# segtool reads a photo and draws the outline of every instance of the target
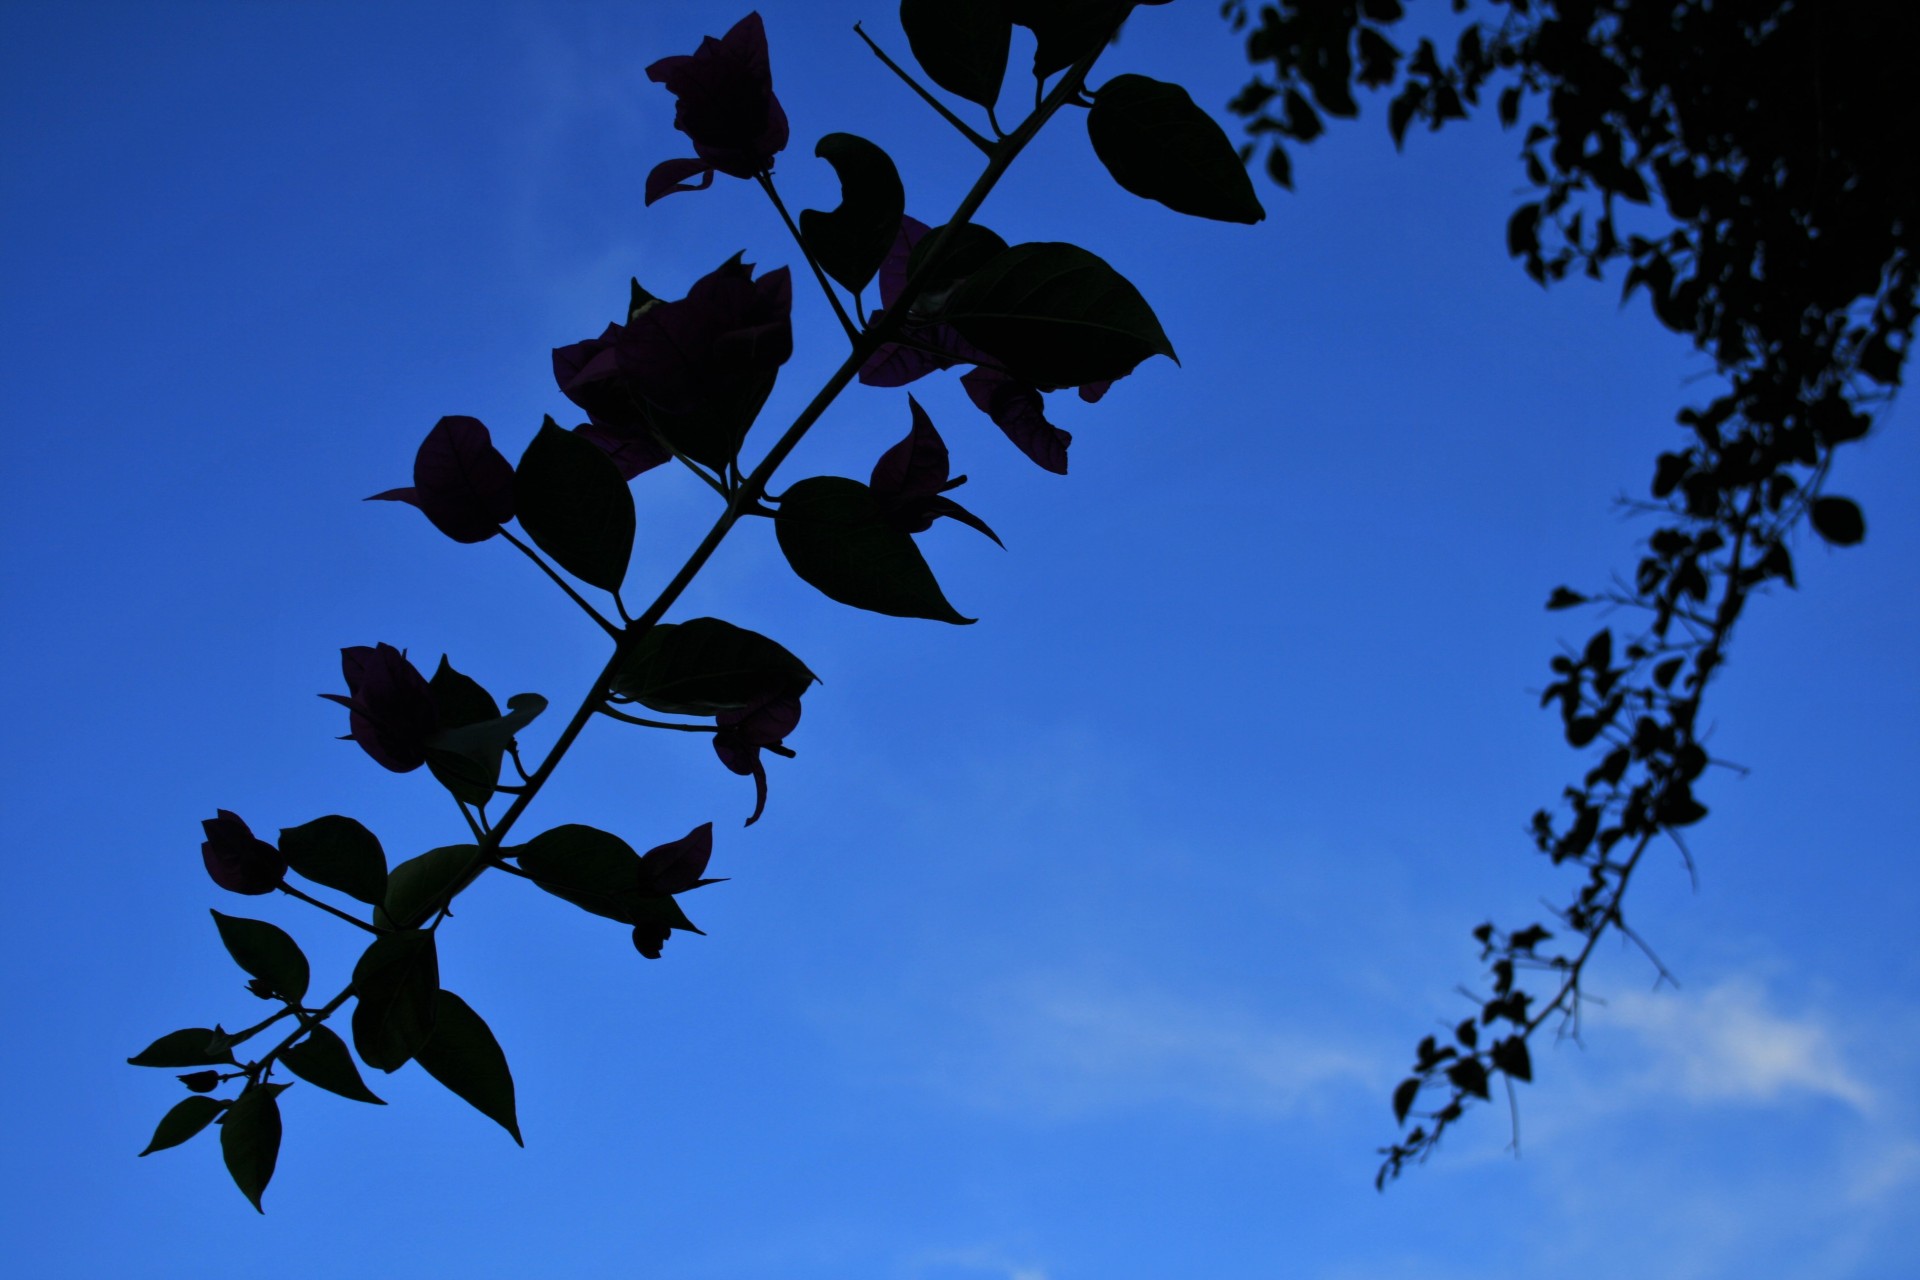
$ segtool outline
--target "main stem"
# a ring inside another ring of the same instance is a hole
[[[1071,67],[1015,131],[992,146],[987,165],[945,224],[937,231],[919,270],[910,275],[897,299],[877,323],[855,335],[851,352],[727,501],[726,509],[673,577],[640,615],[616,632],[614,650],[556,740],[506,811],[480,838],[465,869],[436,900],[421,907],[412,919],[394,922],[401,929],[415,928],[446,906],[494,863],[504,840],[544,786],[606,696],[615,675],[638,642],[659,621],[697,576],[741,517],[757,507],[776,471],[871,357],[893,335],[921,289],[941,247],[957,228],[969,221],[1016,158],[1058,109],[1074,98],[1108,40],[1103,38],[1092,51]],[[257,1083],[280,1055],[311,1028],[334,1014],[355,992],[351,983],[249,1068],[249,1076]]]

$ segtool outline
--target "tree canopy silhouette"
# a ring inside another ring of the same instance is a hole
[[[1837,447],[1861,438],[1899,384],[1916,317],[1920,120],[1904,70],[1920,35],[1913,9],[1855,1],[1751,0],[1452,0],[1451,50],[1429,35],[1408,41],[1402,0],[1289,0],[1257,7],[1231,0],[1222,9],[1245,37],[1255,76],[1232,102],[1274,182],[1292,185],[1288,146],[1314,141],[1328,117],[1356,117],[1358,90],[1381,92],[1396,145],[1418,121],[1433,131],[1492,106],[1503,127],[1524,129],[1521,157],[1531,192],[1506,225],[1508,250],[1541,285],[1619,267],[1625,296],[1644,292],[1657,319],[1712,360],[1722,388],[1710,401],[1679,410],[1684,440],[1657,458],[1646,508],[1661,518],[1630,578],[1593,593],[1556,588],[1549,609],[1599,605],[1630,610],[1641,622],[1629,635],[1603,626],[1577,652],[1556,656],[1541,704],[1558,708],[1569,744],[1599,757],[1530,828],[1537,849],[1582,877],[1555,921],[1473,930],[1489,970],[1478,1013],[1460,1022],[1449,1045],[1427,1036],[1391,1101],[1403,1135],[1382,1151],[1381,1184],[1427,1154],[1473,1099],[1532,1076],[1528,1040],[1547,1023],[1563,1029],[1579,1015],[1586,962],[1610,929],[1637,941],[1623,910],[1628,885],[1647,848],[1664,838],[1686,852],[1684,830],[1707,815],[1693,788],[1711,762],[1698,736],[1703,696],[1752,593],[1773,582],[1794,586],[1793,535],[1803,521],[1831,545],[1861,542],[1866,521],[1854,501],[1825,491]]]

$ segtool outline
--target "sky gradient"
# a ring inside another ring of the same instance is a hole
[[[514,1066],[526,1151],[415,1069],[370,1082],[386,1109],[296,1087],[264,1219],[228,1183],[212,1137],[135,1161],[178,1085],[123,1060],[166,1029],[257,1016],[204,911],[260,915],[295,931],[329,993],[350,971],[357,937],[295,902],[223,895],[200,870],[200,820],[226,807],[266,834],[332,812],[366,821],[396,860],[462,837],[457,814],[425,773],[391,776],[343,742],[338,648],[384,641],[557,706],[522,741],[543,749],[601,661],[603,638],[507,546],[455,546],[409,508],[360,499],[407,482],[414,448],[442,414],[478,416],[513,458],[549,412],[571,423],[548,354],[620,317],[630,276],[670,298],[739,249],[763,268],[801,262],[760,193],[735,179],[642,208],[646,170],[688,150],[644,65],[719,34],[745,11],[705,4],[437,4],[0,6],[0,381],[8,390],[3,502],[8,869],[5,1229],[21,1276],[413,1275],[942,1280],[1564,1277],[1901,1277],[1920,1221],[1920,1021],[1910,772],[1920,755],[1918,448],[1904,404],[1841,456],[1831,488],[1861,501],[1869,535],[1858,549],[1795,548],[1801,588],[1755,601],[1708,706],[1714,755],[1750,768],[1705,778],[1696,892],[1675,854],[1641,873],[1629,909],[1683,988],[1653,992],[1646,960],[1623,950],[1598,966],[1584,1046],[1537,1047],[1514,1161],[1504,1109],[1488,1107],[1384,1197],[1370,1183],[1414,1039],[1459,1016],[1481,919],[1521,922],[1564,891],[1522,827],[1586,767],[1536,700],[1556,643],[1584,640],[1590,619],[1542,611],[1547,592],[1630,568],[1648,528],[1612,503],[1643,490],[1678,407],[1710,398],[1711,368],[1607,282],[1537,289],[1503,252],[1519,139],[1484,120],[1391,148],[1379,103],[1293,159],[1297,195],[1256,183],[1270,216],[1254,228],[1187,220],[1114,187],[1070,114],[1045,133],[979,215],[1010,240],[1070,239],[1102,255],[1146,294],[1182,359],[1150,361],[1099,404],[1050,403],[1075,439],[1067,478],[1033,468],[944,375],[915,386],[1006,551],[947,521],[919,540],[967,628],[845,610],[793,579],[765,526],[740,528],[671,616],[717,615],[780,639],[822,677],[751,831],[752,791],[697,738],[594,725],[523,828],[587,821],[650,847],[713,820],[717,885],[685,900],[707,938],[676,934],[658,963],[636,957],[622,929],[495,876],[464,897],[442,938],[443,978],[489,1020]],[[838,187],[811,144],[834,129],[871,137],[897,160],[914,216],[937,224],[972,181],[978,157],[867,54],[851,23],[905,55],[891,4],[767,0],[773,78],[794,130],[776,173],[789,208],[832,208]],[[1099,69],[1177,80],[1220,118],[1247,65],[1211,2],[1144,9]],[[705,531],[714,495],[666,468],[634,482],[641,520],[628,596],[646,599]],[[909,425],[904,392],[854,388],[781,474],[864,474]],[[795,352],[746,451],[755,457],[840,360],[840,339],[818,290],[796,269]]]

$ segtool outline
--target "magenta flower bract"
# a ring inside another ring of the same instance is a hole
[[[765,699],[749,707],[717,714],[713,746],[721,762],[735,774],[753,777],[756,787],[756,805],[745,825],[751,826],[763,813],[767,795],[767,781],[760,751],[765,749],[790,758],[796,753],[784,746],[783,739],[796,727],[802,713],[799,697],[783,696]]]
[[[350,732],[344,738],[357,742],[376,763],[394,772],[409,772],[425,763],[428,742],[439,729],[439,716],[430,685],[400,650],[382,642],[375,647],[357,646],[342,648],[342,667],[349,691],[347,695],[325,694],[319,696],[349,708]]]
[[[754,279],[752,266],[736,256],[696,282],[683,299],[649,305],[626,325],[610,324],[600,337],[554,350],[553,361],[559,390],[589,415],[592,429],[585,433],[633,474],[671,456],[661,438],[702,461],[737,444],[780,368],[793,353],[791,276],[783,266]],[[722,427],[737,438],[716,442],[709,436]],[[691,433],[683,419],[701,419]]]
[[[788,119],[773,92],[765,30],[759,14],[753,11],[720,38],[705,37],[694,54],[663,58],[647,67],[647,78],[666,87],[676,97],[675,126],[692,140],[698,159],[671,159],[656,166],[646,181],[645,202],[649,205],[669,193],[707,188],[715,171],[746,179],[770,167],[773,157],[788,144]]]
[[[441,532],[461,543],[476,543],[492,537],[513,515],[513,467],[493,445],[487,428],[475,418],[464,416],[445,416],[431,430],[417,451],[413,470],[414,486],[381,492],[368,500],[404,501],[420,509]]]
[[[872,470],[869,485],[895,528],[910,534],[927,530],[935,519],[945,515],[978,530],[1000,545],[1000,539],[983,520],[944,495],[965,482],[965,475],[951,479],[949,449],[921,405],[909,395],[912,424],[906,437],[883,453]]]
[[[289,863],[275,846],[253,835],[244,820],[227,810],[217,810],[216,818],[201,822],[206,838],[202,845],[203,859],[208,874],[219,887],[239,894],[260,895],[272,892],[284,878]]]

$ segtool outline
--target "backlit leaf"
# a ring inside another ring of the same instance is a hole
[[[519,521],[538,547],[574,576],[606,591],[616,591],[623,581],[631,555],[635,531],[635,509],[630,491],[618,468],[601,449],[582,436],[563,430],[548,417],[515,470],[515,500]]]
[[[506,1129],[518,1144],[525,1146],[517,1122],[514,1085],[506,1058],[487,1024],[456,994],[442,989],[438,995],[433,1033],[415,1054],[420,1066],[444,1086]]]
[[[224,915],[216,910],[211,912],[223,943],[234,961],[251,976],[264,982],[278,998],[296,1005],[305,997],[310,981],[310,966],[299,946],[285,931],[267,922]]]
[[[798,217],[804,243],[829,276],[856,295],[871,281],[897,236],[905,204],[904,191],[894,162],[878,145],[856,135],[836,132],[820,138],[815,154],[831,163],[842,185],[842,203],[833,211],[803,210]]]
[[[1224,131],[1180,86],[1137,75],[1121,75],[1100,87],[1087,117],[1088,134],[1096,154],[1121,188],[1185,214],[1240,223],[1256,223],[1266,216],[1244,166]]]
[[[775,526],[780,548],[798,576],[834,600],[859,608],[893,616],[924,618],[960,624],[974,621],[956,613],[911,537],[888,521],[885,509],[867,485],[844,477],[813,477],[791,485],[780,502]]]

